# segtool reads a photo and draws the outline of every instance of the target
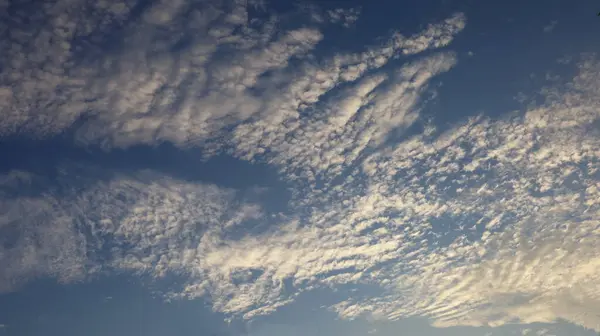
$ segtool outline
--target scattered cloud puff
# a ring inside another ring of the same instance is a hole
[[[481,115],[441,130],[430,124],[417,134],[405,132],[412,126],[419,126],[421,108],[433,94],[428,84],[457,64],[454,53],[440,50],[397,65],[395,59],[447,46],[466,24],[460,13],[408,37],[395,33],[385,42],[355,53],[339,53],[317,57],[313,51],[325,37],[318,27],[294,27],[276,32],[277,17],[260,21],[250,18],[242,2],[179,2],[157,3],[137,19],[129,22],[131,3],[58,3],[38,13],[46,28],[32,39],[26,26],[5,28],[16,37],[6,43],[3,62],[11,66],[2,72],[1,129],[4,135],[25,131],[39,137],[59,133],[77,122],[76,141],[85,144],[100,144],[108,148],[169,141],[180,146],[198,146],[214,152],[224,151],[243,160],[259,160],[278,167],[283,178],[298,184],[288,215],[264,216],[260,206],[239,199],[234,190],[170,178],[150,172],[119,176],[78,187],[65,174],[55,190],[46,179],[23,172],[11,172],[0,179],[1,204],[0,237],[15,237],[0,244],[0,267],[7,270],[0,279],[0,290],[10,290],[25,279],[51,275],[65,282],[85,279],[90,273],[121,270],[161,277],[171,274],[183,275],[184,283],[171,289],[168,298],[210,297],[214,310],[248,318],[270,313],[314,288],[367,284],[380,288],[384,294],[371,296],[358,292],[329,308],[344,318],[366,317],[388,319],[416,316],[429,318],[435,326],[499,326],[511,323],[554,322],[561,319],[600,331],[600,254],[600,149],[599,119],[600,67],[593,55],[581,60],[578,73],[570,82],[546,88],[544,104],[493,119]],[[258,234],[233,234],[254,221],[270,223],[270,229]],[[117,25],[121,42],[109,50],[102,37]],[[96,21],[75,20],[75,16],[90,12]],[[23,193],[37,186],[47,191]]]
[[[545,26],[544,25],[543,31],[547,33],[552,32],[555,28],[558,23],[558,21],[554,20],[551,23]]]
[[[16,196],[22,185],[30,183],[31,175],[26,173],[14,172],[1,178],[2,182],[0,189],[0,207],[1,211],[0,220],[0,264],[3,270],[0,274],[0,291],[5,292],[11,290],[23,280],[50,275],[63,282],[70,282],[79,280],[84,278],[87,264],[86,256],[87,248],[81,235],[73,226],[70,211],[62,206],[60,200],[53,197],[32,197]]]
[[[348,9],[340,8],[335,9],[327,11],[327,14],[331,22],[336,23],[340,23],[347,28],[353,25],[359,18],[361,10],[360,8],[352,8]]]

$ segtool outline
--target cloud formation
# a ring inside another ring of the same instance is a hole
[[[384,200],[380,204],[394,200],[394,211],[406,214],[402,225],[421,223],[420,233],[428,232],[435,237],[428,253],[420,253],[397,266],[397,275],[391,278],[392,287],[390,298],[356,303],[344,302],[334,308],[343,315],[352,316],[367,312],[378,316],[397,317],[414,315],[430,317],[437,326],[462,325],[502,325],[508,323],[550,322],[563,319],[597,330],[600,326],[596,312],[600,306],[597,284],[599,234],[598,211],[598,143],[597,124],[599,116],[597,94],[598,62],[588,59],[581,62],[579,74],[562,89],[550,90],[547,104],[496,120],[480,117],[446,131],[437,136],[422,134],[401,143],[384,153],[378,153],[366,160],[363,169],[370,177],[370,189],[379,191],[368,196]],[[444,247],[442,234],[451,235],[454,230],[456,234]],[[436,232],[435,225],[442,225],[445,220],[447,232]]]
[[[20,12],[10,13],[16,21],[34,21],[42,32],[33,39],[29,38],[33,25],[11,24],[3,28],[16,38],[2,41],[6,44],[2,62],[9,65],[2,73],[2,133],[6,135],[20,131],[37,136],[57,134],[77,122],[81,123],[77,136],[79,142],[121,147],[167,141],[180,145],[198,144],[228,136],[230,130],[246,122],[240,132],[262,132],[266,139],[285,136],[287,126],[302,123],[299,113],[304,109],[318,102],[320,97],[345,82],[354,80],[369,70],[378,69],[398,54],[411,54],[447,45],[464,26],[464,16],[457,15],[443,22],[431,25],[424,32],[408,38],[396,33],[384,45],[375,46],[359,54],[336,55],[315,61],[309,60],[314,48],[324,38],[318,27],[294,27],[281,31],[274,29],[280,23],[276,15],[264,20],[250,17],[244,1],[195,1],[157,2],[137,17],[132,12],[133,4],[118,2],[82,3],[58,2],[48,6],[35,17],[24,17]],[[317,76],[319,85],[310,87],[300,83]],[[87,14],[86,20],[80,20],[81,13]]]
[[[546,104],[495,120],[481,116],[441,132],[430,128],[397,144],[369,155],[337,185],[333,184],[312,192],[301,201],[311,209],[305,218],[278,225],[276,231],[259,236],[249,236],[232,244],[225,244],[206,253],[213,262],[204,267],[233,275],[233,270],[261,270],[262,275],[250,285],[237,286],[235,294],[261,308],[247,311],[250,306],[231,299],[223,310],[231,313],[242,306],[247,318],[281,304],[270,297],[261,305],[262,292],[255,287],[268,286],[283,303],[287,302],[285,279],[291,280],[299,292],[316,287],[352,284],[376,284],[387,291],[384,296],[352,298],[331,308],[344,317],[351,318],[363,315],[393,319],[410,316],[428,316],[436,326],[479,325],[498,326],[509,323],[553,322],[562,319],[598,330],[598,292],[597,283],[599,234],[598,211],[598,138],[596,124],[598,119],[596,78],[600,75],[596,61],[584,60],[576,77],[562,88],[549,89]]]
[[[132,176],[124,175],[115,177],[106,182],[94,181],[94,169],[82,170],[85,175],[75,182],[68,177],[82,171],[73,167],[66,167],[62,169],[63,176],[53,181],[46,178],[16,171],[11,172],[2,178],[2,218],[0,229],[5,240],[0,251],[0,263],[5,271],[0,286],[1,291],[10,290],[37,276],[51,276],[66,282],[83,280],[97,272],[122,270],[162,277],[168,273],[191,272],[189,258],[193,259],[201,240],[233,230],[241,223],[262,216],[260,207],[237,199],[234,191],[211,185],[185,182],[159,175],[150,171],[143,171]],[[33,194],[23,197],[30,189]]]
[[[144,172],[88,183],[82,189],[66,176],[53,183],[24,172],[7,173],[0,182],[0,237],[13,237],[0,245],[1,290],[9,290],[26,279],[49,275],[66,282],[80,280],[92,273],[106,271],[131,271],[159,277],[175,274],[184,276],[183,284],[169,289],[171,298],[210,297],[214,310],[249,319],[273,311],[314,288],[369,285],[379,288],[384,294],[370,295],[359,292],[329,308],[345,318],[366,317],[392,319],[415,316],[428,317],[435,326],[498,326],[510,323],[552,322],[562,319],[600,331],[600,252],[600,137],[598,125],[600,114],[600,66],[593,55],[583,59],[573,80],[544,89],[544,103],[495,118],[479,116],[445,128],[423,123],[420,110],[434,94],[429,84],[458,63],[456,54],[442,50],[465,26],[465,17],[460,13],[408,37],[395,32],[384,42],[353,53],[318,54],[315,49],[326,37],[317,25],[275,29],[279,18],[253,19],[242,2],[156,2],[136,18],[130,3],[56,3],[31,18],[45,25],[34,39],[25,24],[1,27],[15,37],[5,42],[1,63],[11,65],[1,73],[0,128],[3,135],[21,132],[41,137],[61,132],[75,124],[75,140],[80,144],[99,144],[108,149],[168,141],[180,146],[198,146],[210,153],[226,153],[245,160],[260,161],[277,166],[283,178],[297,186],[288,213],[266,216],[259,205],[240,200],[234,190]],[[270,224],[269,229],[252,235],[244,230],[255,222]],[[106,35],[116,30],[122,38],[110,49]],[[79,13],[89,13],[90,20],[74,20]],[[403,56],[416,56],[400,63]],[[24,19],[15,11],[15,21]]]

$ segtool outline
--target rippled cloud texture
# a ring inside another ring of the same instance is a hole
[[[460,12],[411,34],[393,33],[359,51],[318,53],[316,47],[327,38],[324,32],[330,25],[352,26],[361,9],[300,13],[312,17],[311,25],[295,25],[244,1],[163,1],[141,10],[132,2],[57,2],[46,4],[33,17],[13,5],[9,14],[13,24],[0,27],[10,38],[1,40],[0,135],[23,135],[44,139],[70,130],[78,146],[100,146],[106,150],[167,142],[181,148],[201,148],[207,157],[219,154],[274,166],[295,191],[286,211],[268,214],[263,203],[242,198],[239,191],[214,184],[182,180],[149,170],[96,179],[97,168],[65,163],[56,179],[16,170],[3,174],[0,186],[0,291],[12,291],[33,278],[50,276],[66,283],[84,280],[94,274],[128,271],[160,278],[177,273],[185,281],[167,290],[169,299],[209,298],[215,311],[249,319],[272,312],[309,290],[364,283],[382,289],[376,296],[359,292],[328,308],[343,318],[397,319],[407,317],[428,317],[435,326],[499,326],[511,323],[556,322],[559,318],[600,332],[600,64],[593,54],[581,57],[575,77],[547,86],[541,103],[494,118],[481,115],[443,128],[421,118],[424,105],[436,96],[432,84],[459,62],[450,44],[468,23]],[[268,223],[268,229],[240,235],[250,223]],[[32,28],[28,21],[37,21],[42,27]]]

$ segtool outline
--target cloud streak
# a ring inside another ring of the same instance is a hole
[[[4,28],[17,38],[3,42],[7,44],[3,62],[10,65],[2,74],[2,134],[11,134],[21,131],[40,136],[56,134],[78,122],[82,123],[76,136],[81,143],[99,143],[109,147],[127,147],[132,145],[169,141],[179,145],[196,144],[222,139],[232,127],[252,127],[251,133],[262,132],[267,139],[284,136],[291,131],[285,126],[304,122],[300,117],[302,110],[318,102],[321,96],[343,83],[354,80],[369,70],[379,68],[399,54],[412,54],[447,45],[464,26],[464,16],[458,15],[440,23],[431,25],[423,32],[411,37],[394,34],[387,43],[358,54],[336,55],[315,63],[307,59],[323,37],[318,27],[292,27],[284,31],[274,31],[279,19],[275,16],[265,21],[250,17],[244,2],[234,1],[209,2],[205,1],[156,2],[136,19],[132,19],[132,4],[119,2],[98,4],[58,2],[33,18],[24,18],[15,13],[15,20],[33,20],[44,27],[36,39],[28,39],[30,25],[9,25]],[[321,87],[299,87],[304,80],[320,76]],[[90,12],[91,19],[82,27],[79,14]],[[274,97],[286,97],[285,102]],[[119,33],[110,35],[109,29]]]

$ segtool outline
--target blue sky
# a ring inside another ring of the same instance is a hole
[[[0,291],[0,335],[383,335],[594,335],[600,331],[600,151],[600,61],[594,37],[600,26],[594,1],[515,1],[488,3],[473,1],[269,1],[211,0],[148,1],[129,0],[33,2],[0,0]]]

